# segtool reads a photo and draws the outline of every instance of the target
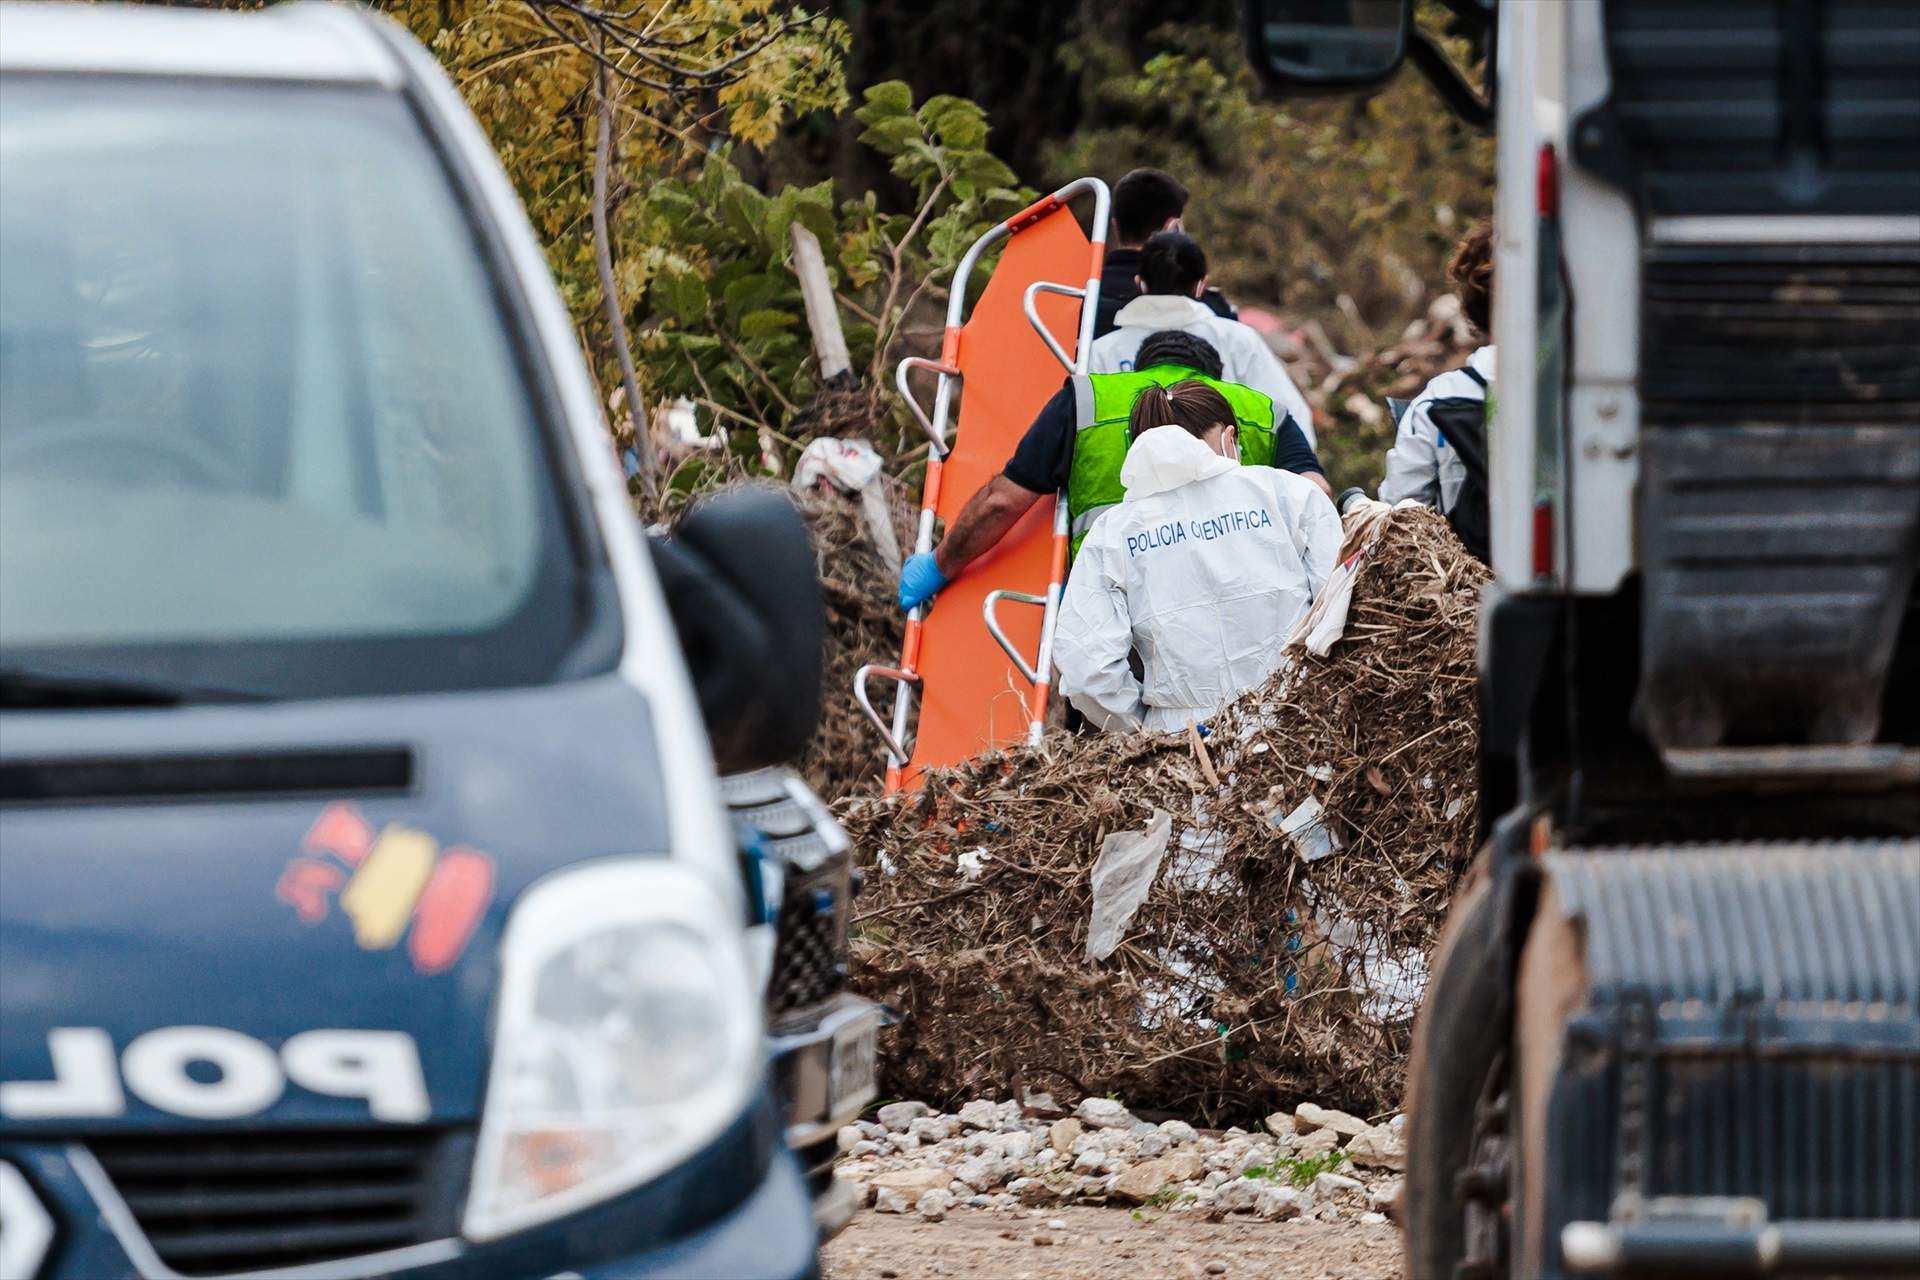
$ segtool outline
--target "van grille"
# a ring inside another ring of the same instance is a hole
[[[774,1022],[816,1007],[846,990],[849,970],[848,913],[854,893],[850,848],[845,833],[796,776],[786,769],[767,769],[722,779],[722,791],[735,819],[753,830],[763,843],[764,852],[784,869],[783,895],[775,927],[775,943],[767,994],[767,1015]]]
[[[786,1014],[815,1006],[846,990],[849,969],[847,931],[848,870],[844,858],[813,874],[789,882],[777,924],[773,969],[768,988],[768,1013],[776,1020]]]
[[[470,1141],[445,1130],[385,1129],[238,1133],[96,1138],[87,1143],[159,1258],[182,1276],[221,1276],[337,1260],[415,1245],[456,1234],[458,1200],[465,1183]]]

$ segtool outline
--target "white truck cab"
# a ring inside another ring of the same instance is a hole
[[[1487,429],[1492,567],[1480,634],[1483,861],[1457,892],[1416,1031],[1410,1076],[1406,1248],[1412,1276],[1920,1274],[1920,1080],[1920,162],[1920,6],[1871,0],[1343,0],[1249,0],[1246,31],[1255,68],[1279,93],[1365,90],[1411,60],[1467,120],[1498,123],[1494,331],[1500,356]],[[1477,89],[1415,20],[1416,7],[1476,41],[1487,66]]]

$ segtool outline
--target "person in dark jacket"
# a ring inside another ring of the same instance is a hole
[[[973,561],[994,546],[1032,506],[1047,495],[1067,490],[1071,509],[1076,448],[1082,429],[1099,425],[1093,418],[1100,395],[1092,383],[1097,379],[1134,379],[1136,374],[1076,375],[1044,406],[1001,471],[975,492],[950,524],[938,548],[909,557],[902,568],[898,598],[903,612],[928,601]],[[1301,474],[1330,497],[1332,491],[1318,458],[1293,419],[1277,412],[1270,398],[1249,388],[1230,386],[1229,395],[1249,398],[1264,408],[1264,423],[1270,430],[1271,457],[1259,460],[1276,468]],[[1217,381],[1223,372],[1220,354],[1206,340],[1178,330],[1153,335],[1139,347],[1138,361],[1145,368],[1173,367]],[[1116,420],[1124,428],[1127,418],[1124,412]]]
[[[1148,238],[1162,230],[1183,230],[1182,219],[1190,195],[1186,187],[1170,175],[1158,169],[1139,168],[1126,173],[1113,188],[1110,235],[1112,239],[1105,256],[1094,336],[1100,338],[1118,326],[1115,318],[1119,310],[1141,294],[1142,251]],[[1216,288],[1208,287],[1199,297],[1199,301],[1224,319],[1237,319],[1237,311]]]

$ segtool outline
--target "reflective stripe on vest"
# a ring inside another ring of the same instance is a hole
[[[1167,386],[1186,380],[1199,380],[1221,393],[1235,413],[1241,464],[1271,466],[1276,452],[1274,403],[1267,395],[1244,385],[1213,379],[1180,365],[1162,364],[1142,370],[1072,376],[1076,430],[1067,491],[1070,521],[1070,549],[1075,555],[1095,519],[1107,508],[1117,504],[1126,496],[1120,473],[1129,443],[1129,417],[1138,394],[1149,385]]]

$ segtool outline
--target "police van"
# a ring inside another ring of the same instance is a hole
[[[118,1276],[804,1276],[816,1273],[816,1212],[838,1217],[820,1145],[872,1096],[874,1009],[845,993],[846,840],[778,762],[805,739],[818,712],[817,645],[781,646],[821,622],[805,532],[778,496],[712,502],[670,541],[647,538],[634,520],[574,332],[516,197],[459,96],[424,50],[386,21],[344,8],[297,5],[249,15],[72,6],[0,7],[0,873],[0,1275],[12,1280]],[[808,1148],[812,1186],[787,1140]]]

